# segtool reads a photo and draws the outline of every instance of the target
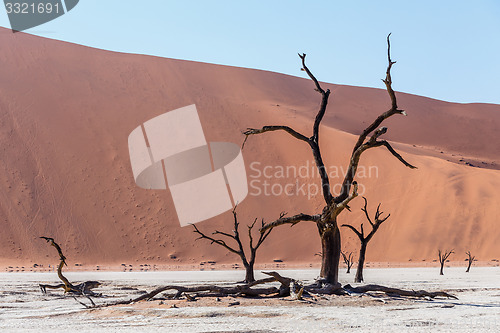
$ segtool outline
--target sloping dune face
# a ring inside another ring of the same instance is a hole
[[[133,129],[153,117],[190,104],[196,104],[207,141],[243,143],[243,129],[274,124],[289,125],[309,136],[320,98],[309,80],[269,72],[145,56],[115,53],[32,36],[3,29],[0,33],[2,74],[0,80],[0,259],[3,263],[28,264],[53,262],[55,254],[39,236],[55,237],[71,262],[87,264],[145,263],[188,264],[209,260],[227,264],[239,258],[203,240],[197,240],[191,227],[180,228],[169,190],[144,190],[135,185],[128,155],[127,138]],[[386,135],[417,170],[409,170],[383,149],[369,151],[363,157],[358,176],[361,194],[366,195],[372,214],[380,201],[383,212],[392,214],[370,243],[367,256],[370,261],[434,260],[438,248],[454,249],[459,254],[469,249],[480,260],[492,260],[500,251],[499,210],[500,192],[499,149],[500,105],[459,105],[398,93],[400,107],[408,111],[409,117],[395,116],[386,123],[390,130]],[[285,133],[276,132],[249,138],[243,151],[249,182],[249,196],[237,207],[242,230],[256,218],[271,221],[283,211],[290,213],[319,213],[323,206],[319,182],[308,147]],[[357,134],[390,104],[384,90],[327,85],[333,92],[321,132],[321,148],[333,184],[340,181]],[[318,261],[320,246],[316,227],[307,221],[292,228],[282,227],[274,231],[258,253],[258,262],[268,262],[277,259],[296,263]],[[232,230],[232,213],[228,212],[198,224],[203,231]],[[341,215],[339,222],[358,225],[365,221],[361,209],[363,200],[359,198],[352,203],[352,212]],[[343,247],[354,252],[358,242],[348,230],[342,230]],[[312,71],[321,71],[311,61]],[[480,167],[466,166],[467,160]]]

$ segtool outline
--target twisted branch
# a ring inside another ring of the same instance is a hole
[[[60,258],[60,262],[57,270],[58,276],[63,283],[61,284],[53,285],[39,284],[42,293],[46,294],[46,288],[55,289],[62,288],[64,291],[64,293],[69,293],[68,292],[85,295],[93,302],[88,295],[97,295],[90,290],[97,287],[102,284],[97,281],[88,281],[75,285],[71,284],[67,278],[62,274],[62,269],[65,264],[66,266],[66,258],[63,253],[59,245],[55,242],[53,238],[41,236],[40,238],[45,239],[51,246],[55,247],[58,252]]]
[[[291,224],[291,226],[293,226],[300,222],[306,221],[315,222],[319,222],[321,218],[320,214],[313,215],[303,214],[305,213],[301,213],[290,217],[284,217],[284,215],[278,219],[273,222],[264,225],[260,230],[261,233],[265,232],[268,230],[281,225],[287,224]]]

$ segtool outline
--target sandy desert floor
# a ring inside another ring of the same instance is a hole
[[[86,309],[71,297],[62,295],[62,290],[50,291],[48,295],[42,295],[37,283],[57,283],[56,273],[0,273],[0,331],[26,331],[47,332],[51,330],[88,332],[98,330],[113,332],[121,331],[216,332],[319,332],[324,331],[393,332],[500,332],[500,267],[473,267],[470,273],[465,273],[463,267],[447,267],[444,276],[439,276],[437,268],[368,268],[365,272],[366,282],[408,289],[445,290],[457,296],[459,300],[444,299],[426,300],[392,298],[382,295],[327,296],[303,301],[294,301],[288,298],[259,300],[227,297],[218,301],[212,298],[206,298],[191,302],[184,299],[142,302],[131,305],[94,309]],[[158,271],[154,272],[70,272],[66,274],[71,281],[98,280],[104,284],[96,292],[102,293],[104,297],[94,298],[97,304],[119,299],[127,299],[164,284],[180,284],[184,285],[213,283],[226,284],[242,278],[243,271]],[[305,282],[314,280],[318,270],[282,270],[281,275],[295,278]],[[343,284],[352,282],[354,274],[345,274],[343,269],[340,278]],[[259,271],[257,278],[264,277]],[[81,301],[88,303],[83,297]]]

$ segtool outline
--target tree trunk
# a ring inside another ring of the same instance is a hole
[[[363,270],[365,258],[366,250],[367,246],[367,242],[362,241],[360,251],[358,265],[355,278],[355,282],[363,282]]]
[[[440,275],[444,275],[443,270],[444,266],[444,262],[445,261],[441,262],[440,273]]]
[[[338,283],[338,276],[339,264],[341,252],[341,242],[340,233],[335,221],[332,223],[336,227],[332,228],[329,228],[322,232],[321,236],[322,250],[322,263],[321,267],[320,276],[325,282],[330,284],[337,285]]]
[[[351,267],[349,263],[348,265],[347,272],[345,273],[350,273],[350,272]]]
[[[468,265],[466,272],[469,272],[472,264],[472,261],[470,261],[469,260]]]
[[[250,283],[255,281],[254,274],[254,263],[252,262],[244,265],[246,270],[245,281],[246,283]]]

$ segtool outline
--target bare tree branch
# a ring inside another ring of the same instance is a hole
[[[468,260],[470,261],[474,261],[476,260],[474,255],[473,257],[470,252],[471,251],[467,251],[466,253],[468,256]]]
[[[397,153],[387,141],[383,140],[384,141],[378,141],[377,143],[382,145],[386,147],[389,151],[393,155],[406,166],[412,169],[416,169],[417,167],[414,166],[409,163],[398,153]]]
[[[360,239],[364,239],[363,235],[354,227],[352,225],[346,224],[342,224],[342,227],[346,227],[352,230]]]
[[[441,250],[438,250],[439,260],[443,262],[447,260],[450,255],[454,253],[454,250],[448,251],[444,251],[444,253],[443,254]]]
[[[366,138],[381,125],[383,121],[395,114],[407,115],[404,111],[398,109],[396,96],[392,86],[391,70],[392,66],[395,62],[391,60],[390,53],[390,33],[387,38],[388,50],[388,66],[386,72],[386,78],[383,80],[391,100],[391,109],[378,116],[360,135],[353,149],[348,170],[344,178],[339,196],[335,198],[334,202],[339,202],[345,199],[348,195],[350,187],[354,179],[361,154],[368,149],[381,146],[385,146],[392,154],[406,166],[412,168],[416,168],[404,160],[391,146],[387,141],[377,141],[377,138],[386,133],[387,129],[386,127],[379,128],[369,141],[365,143]]]
[[[306,55],[305,53],[301,54],[300,53],[298,54],[302,61],[302,70],[306,71],[306,72],[311,79],[314,83],[316,87],[316,89],[319,93],[324,94],[325,92],[321,87],[318,81],[315,76],[311,73],[308,67],[306,66],[305,61]]]
[[[392,84],[391,71],[392,67],[396,62],[391,60],[390,49],[390,33],[387,37],[388,53],[388,64],[386,72],[386,78],[382,80],[385,84],[389,95],[391,100],[391,109],[385,112],[375,119],[375,121],[366,128],[359,137],[357,142],[353,149],[353,153],[363,144],[367,136],[373,131],[380,126],[381,123],[386,119],[396,114],[406,115],[405,110],[399,110],[397,106],[397,101],[395,93],[392,88]]]
[[[216,235],[218,234],[234,239],[235,237],[236,236],[227,233],[216,230],[217,231],[212,232],[212,235]]]
[[[410,164],[399,155],[392,147],[388,142],[384,140],[380,141],[376,140],[379,136],[385,133],[387,129],[383,127],[377,130],[370,140],[359,147],[353,154],[351,158],[350,163],[343,181],[341,188],[341,192],[338,197],[335,198],[335,202],[339,202],[345,199],[352,183],[354,182],[354,177],[356,173],[362,153],[367,150],[373,148],[384,146],[397,158],[406,166],[414,170],[416,167]]]
[[[346,208],[349,209],[348,203],[358,196],[358,185],[356,181],[353,181],[353,190],[351,194],[343,201],[339,203],[335,206],[335,210],[336,210],[339,212],[344,209]]]
[[[364,202],[364,206],[361,210],[364,212],[367,219],[373,228],[374,224],[369,216],[367,209],[367,201],[366,197],[363,196]]]
[[[240,252],[227,245],[223,240],[217,239],[214,238],[205,234],[197,228],[195,224],[192,224],[195,230],[193,231],[201,236],[196,239],[207,239],[211,241],[211,243],[215,243],[225,248],[229,251],[238,255],[240,255]],[[233,238],[234,237],[229,235],[229,237]]]
[[[367,242],[371,239],[382,223],[386,221],[390,216],[390,214],[383,218],[380,218],[383,213],[384,212],[380,212],[380,202],[377,208],[375,215],[375,222],[373,222],[368,213],[367,208],[367,200],[364,196],[363,198],[365,202],[364,207],[360,209],[364,212],[367,219],[371,225],[372,229],[368,235],[364,238],[363,223],[360,228],[361,232],[358,232],[353,226],[345,224],[341,225],[344,227],[348,227],[356,233],[360,239],[362,243]]]
[[[232,211],[234,224],[234,229],[233,231],[234,235],[233,239],[237,242],[241,258],[244,264],[248,261],[247,260],[243,246],[241,240],[239,236],[239,224],[236,211],[237,206],[236,204]]]
[[[330,94],[330,90],[328,89],[325,91],[320,85],[318,81],[306,65],[305,61],[306,55],[304,52],[302,55],[298,54],[302,61],[302,68],[308,75],[312,80],[316,86],[316,90],[322,95],[322,98],[320,108],[316,116],[315,121],[313,127],[313,136],[312,138],[314,142],[319,143],[319,127],[322,120],[326,111],[328,100]]]
[[[259,240],[255,248],[256,251],[258,248],[264,241],[269,235],[272,230],[272,228],[271,228],[264,232],[261,232],[260,235]],[[262,229],[265,225],[265,223],[263,219],[261,221],[261,227]],[[281,218],[286,214],[283,212],[281,213],[280,214],[280,218]]]
[[[305,59],[307,55],[304,53],[299,55],[302,62],[302,68],[314,82],[316,89],[322,96],[320,107],[316,116],[313,128],[313,136],[308,140],[311,147],[317,168],[319,172],[322,184],[322,191],[324,199],[327,205],[330,205],[333,199],[330,187],[329,179],[321,154],[319,146],[319,130],[320,124],[324,116],[328,102],[330,92],[329,88],[325,91],[320,85],[318,81],[306,65]]]
[[[290,224],[293,226],[300,222],[306,221],[315,222],[319,222],[321,217],[321,215],[320,214],[314,215],[310,215],[302,213],[289,217],[282,217],[278,219],[273,222],[267,224],[260,229],[261,234],[262,233],[268,230],[278,226],[286,224]]]
[[[59,256],[60,256],[60,260],[65,264],[63,265],[67,265],[65,261],[66,259],[66,257],[64,256],[60,247],[54,240],[53,238],[41,236],[40,238],[44,239],[48,242],[46,243],[50,243],[51,246],[55,247],[58,252]]]
[[[392,80],[390,70],[391,72],[392,65],[396,63],[397,62],[391,60],[390,45],[390,38],[391,32],[387,37],[387,42],[388,46],[387,50],[388,60],[388,65],[386,73],[386,78],[382,80],[385,84],[388,92],[390,96],[392,105],[391,110],[397,110],[397,100],[394,92],[392,88]],[[400,113],[402,112],[401,110]]]
[[[253,244],[253,239],[252,230],[255,225],[257,218],[255,218],[254,222],[250,225],[246,227],[248,227],[248,231],[249,243],[250,249],[254,249]],[[262,235],[261,233],[260,235]]]
[[[286,132],[298,139],[306,142],[309,143],[309,138],[291,128],[287,126],[265,126],[260,129],[248,128],[243,134],[248,137],[248,136],[252,135],[261,134],[267,132],[273,131],[277,131],[281,130]]]

